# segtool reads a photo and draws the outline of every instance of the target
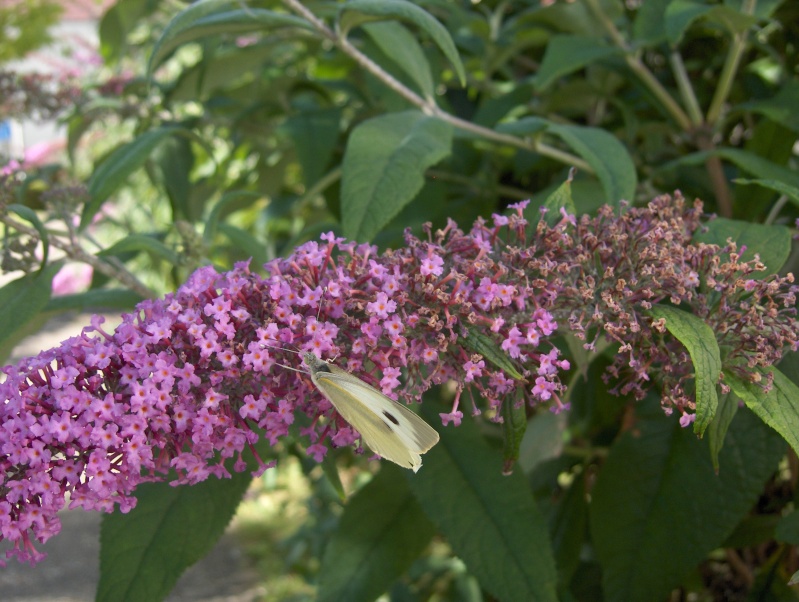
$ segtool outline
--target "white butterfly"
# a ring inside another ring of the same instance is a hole
[[[420,417],[403,405],[393,400],[355,376],[336,366],[320,359],[312,353],[306,352],[301,354],[310,371],[311,379],[320,392],[329,400],[336,410],[361,436],[363,441],[370,449],[386,459],[417,472],[422,464],[420,455],[432,448],[439,440],[439,434]]]

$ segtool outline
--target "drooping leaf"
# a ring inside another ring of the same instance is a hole
[[[339,522],[338,529],[326,548],[320,569],[318,599],[323,602],[345,600],[353,602],[371,602],[388,589],[410,566],[432,539],[435,530],[410,491],[401,469],[387,462],[383,462],[380,473],[350,499]]]
[[[81,221],[81,228],[87,227],[108,197],[122,185],[130,175],[139,169],[151,155],[154,150],[162,141],[180,131],[190,135],[187,131],[177,127],[165,126],[145,132],[132,141],[119,146],[110,153],[94,171],[89,181],[89,189],[90,201],[85,205]]]
[[[233,473],[232,478],[223,480],[213,477],[193,486],[172,487],[167,483],[145,483],[136,488],[137,506],[125,516],[119,513],[104,516],[101,528],[100,581],[98,585],[96,600],[114,602],[164,599],[184,571],[207,554],[222,534],[233,515],[251,479],[250,473]]]
[[[712,463],[715,470],[719,471],[719,453],[723,446],[727,431],[738,410],[738,400],[737,396],[729,394],[722,394],[719,399],[717,411],[707,430]]]
[[[633,25],[633,32],[636,43],[648,46],[653,46],[663,42],[666,38],[665,21],[664,16],[666,9],[674,0],[651,0],[641,4],[639,9],[636,13]]]
[[[473,422],[466,418],[458,428],[446,428],[440,431],[441,441],[424,456],[424,465],[418,474],[406,474],[411,488],[428,517],[439,527],[457,554],[479,580],[482,587],[500,600],[556,600],[556,578],[554,560],[545,522],[522,475],[517,471],[507,476],[502,475],[502,453],[488,445]],[[422,410],[427,420],[431,422],[437,419],[431,403],[424,403]]]
[[[50,265],[36,273],[27,275],[7,283],[0,290],[0,342],[4,341],[16,331],[22,328],[40,312],[45,308],[51,296],[52,280],[64,264],[58,262]]]
[[[737,178],[733,180],[736,184],[755,184],[772,190],[786,196],[793,204],[799,206],[799,187],[777,180],[771,179],[755,179]]]
[[[589,65],[614,56],[622,55],[621,49],[612,46],[601,37],[578,35],[554,35],[549,42],[543,59],[535,77],[535,85],[539,91],[543,91],[557,79],[570,74]]]
[[[778,369],[774,367],[759,370],[761,378],[765,378],[770,372],[773,376],[773,387],[766,393],[760,383],[743,381],[732,373],[725,373],[725,381],[732,389],[761,420],[780,434],[797,453],[799,453],[799,387],[790,380]]]
[[[742,170],[762,180],[777,180],[793,188],[799,188],[799,175],[793,170],[745,150],[730,148],[721,148],[714,151],[702,151],[685,155],[660,167],[664,171],[669,171],[687,165],[704,165],[708,158],[715,155],[734,163]]]
[[[795,133],[799,131],[799,118],[795,109],[799,101],[799,82],[790,77],[774,96],[748,101],[735,106],[734,110],[752,111],[763,115],[782,126],[789,128]]]
[[[696,415],[694,423],[694,432],[701,436],[714,418],[718,404],[717,384],[721,370],[721,361],[718,343],[711,328],[700,318],[683,310],[671,306],[656,305],[650,311],[651,315],[657,319],[665,319],[666,329],[685,346],[689,353],[694,367],[695,377]]]
[[[747,411],[739,411],[729,429],[724,447],[720,453],[720,471],[716,475],[705,442],[681,427],[673,417],[666,417],[656,401],[640,406],[634,428],[621,436],[614,444],[592,491],[590,511],[591,532],[597,557],[602,566],[605,600],[663,600],[710,551],[722,544],[751,509],[768,478],[772,475],[785,448],[779,437]]]
[[[507,353],[502,350],[492,338],[484,333],[478,328],[467,324],[465,336],[462,339],[464,346],[481,355],[496,367],[500,369],[513,379],[520,381],[525,381],[524,377],[516,368]]]
[[[510,474],[520,455],[520,446],[527,427],[527,418],[524,398],[520,395],[514,396],[506,395],[502,403],[503,431],[503,474]]]
[[[45,307],[45,311],[61,311],[74,310],[86,312],[107,309],[124,310],[133,308],[138,303],[143,300],[141,296],[127,289],[96,289],[82,293],[66,295],[60,295],[51,299]]]
[[[547,131],[559,137],[593,168],[604,189],[606,203],[616,206],[620,200],[633,200],[637,183],[637,172],[629,152],[619,139],[607,131],[599,128],[551,123]]]
[[[672,44],[676,44],[693,22],[701,17],[711,10],[712,6],[704,5],[684,0],[677,0],[673,2],[670,2],[665,14],[664,24],[668,40]]]
[[[634,162],[625,146],[614,136],[605,130],[599,128],[559,124],[539,117],[530,117],[499,124],[495,129],[500,132],[521,136],[531,136],[542,132],[559,138],[591,166],[605,193],[605,202],[616,206],[620,200],[629,200],[633,198],[637,184],[637,175]]]
[[[195,208],[190,205],[192,186],[190,175],[195,163],[195,159],[189,139],[183,136],[174,136],[166,139],[155,148],[152,156],[153,162],[158,169],[160,182],[168,196],[172,207],[172,215],[191,222],[198,220],[201,216],[202,207]]]
[[[158,5],[158,0],[116,0],[108,9],[100,20],[98,30],[100,41],[100,52],[107,61],[115,63],[124,56],[127,46],[129,33],[133,30],[142,18],[156,9]]]
[[[298,159],[303,171],[303,178],[307,187],[312,187],[325,173],[338,141],[342,112],[339,108],[328,109],[326,108],[303,111],[288,117],[282,126],[290,135],[295,147]]]
[[[114,256],[133,251],[138,252],[145,251],[174,265],[179,262],[179,258],[176,252],[154,237],[142,234],[130,234],[116,243],[100,252],[99,256]]]

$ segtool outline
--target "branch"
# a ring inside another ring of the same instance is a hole
[[[350,43],[344,36],[339,36],[309,10],[298,0],[282,0],[289,8],[303,17],[318,31],[337,46],[341,51],[399,95],[426,114],[442,120],[460,129],[501,144],[540,154],[556,160],[564,164],[576,167],[595,176],[595,170],[581,158],[546,144],[533,140],[527,140],[498,132],[459,118],[441,109],[430,99],[425,99],[400,82]]]
[[[54,236],[49,239],[50,245],[63,251],[71,259],[88,264],[101,273],[110,278],[118,281],[144,298],[156,298],[157,295],[125,268],[120,266],[115,267],[86,252],[78,245]],[[40,238],[39,231],[15,220],[8,215],[0,215],[0,221],[10,227],[31,237]]]

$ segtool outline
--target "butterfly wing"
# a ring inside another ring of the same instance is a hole
[[[357,430],[369,448],[381,456],[402,466],[417,471],[422,464],[420,454],[428,450],[439,441],[439,434],[422,419],[400,403],[394,401],[356,377],[333,365],[324,364],[324,368],[311,366],[314,383],[346,421]]]

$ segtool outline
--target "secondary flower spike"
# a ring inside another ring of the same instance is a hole
[[[330,447],[352,445],[359,437],[335,412],[306,376],[283,367],[302,367],[293,347],[330,360],[402,402],[416,402],[431,385],[452,381],[458,384],[452,409],[441,415],[443,424],[460,424],[462,393],[469,391],[469,409],[501,422],[499,407],[507,394],[518,395],[529,406],[546,403],[553,411],[563,411],[561,373],[570,367],[549,338],[570,329],[590,350],[602,336],[620,344],[610,375],[618,376],[617,390],[639,397],[652,381],[664,387],[664,408],[691,416],[693,400],[683,387],[692,372],[683,348],[645,314],[650,305],[666,299],[706,319],[731,348],[730,368],[775,363],[785,348],[796,347],[795,290],[788,277],[751,280],[747,275],[759,266],[740,262],[736,248],[691,244],[691,236],[701,225],[701,205],[663,196],[642,209],[604,210],[595,218],[560,215],[552,226],[540,219],[532,228],[525,218],[526,202],[512,206],[510,215],[479,221],[465,234],[453,222],[422,240],[407,234],[405,247],[379,254],[375,247],[348,242],[329,234],[266,266],[268,277],[258,276],[244,263],[221,275],[209,267],[198,269],[177,292],[161,300],[142,302],[113,333],[103,331],[100,319],[58,347],[4,369],[0,423],[3,475],[0,487],[0,534],[15,545],[6,555],[36,562],[41,556],[32,541],[44,542],[61,529],[56,515],[69,495],[70,506],[111,511],[116,503],[124,512],[134,506],[133,490],[143,480],[164,480],[170,467],[178,471],[178,484],[229,475],[223,461],[232,458],[234,471],[246,470],[240,454],[263,436],[273,445],[290,434],[299,435],[309,455],[321,461]],[[475,330],[490,340],[494,354],[505,354],[525,379],[514,379],[469,345],[464,335]],[[703,289],[709,286],[724,303],[724,312],[712,308]],[[302,429],[292,425],[304,414]],[[259,473],[270,466],[261,460]]]

